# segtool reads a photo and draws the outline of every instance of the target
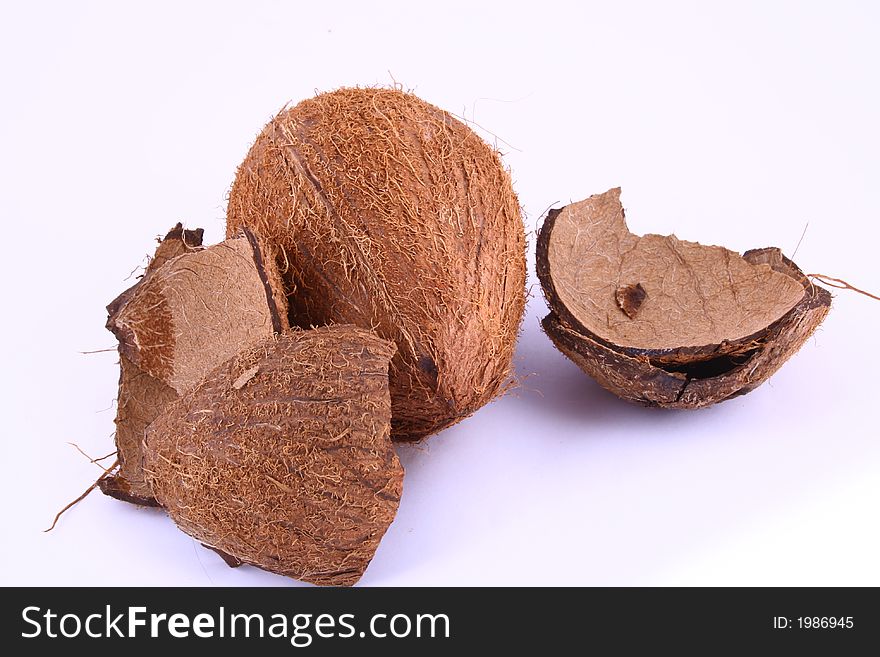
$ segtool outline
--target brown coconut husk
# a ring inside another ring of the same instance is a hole
[[[390,440],[390,400],[387,371],[395,346],[365,330],[350,326],[336,326],[304,331],[296,329],[271,338],[237,356],[210,373],[201,384],[168,407],[148,429],[145,442],[145,470],[157,498],[181,529],[220,554],[231,565],[248,563],[273,572],[322,585],[352,585],[361,577],[398,508],[404,473]]]
[[[120,461],[120,469],[100,482],[101,491],[118,499],[146,505],[156,505],[142,472],[142,444],[144,431],[166,405],[198,383],[206,373],[242,349],[288,327],[286,303],[273,252],[250,230],[210,248],[201,248],[201,232],[185,231],[178,224],[161,243],[142,280],[108,305],[108,327],[119,339],[121,373],[118,403],[116,440]]]
[[[770,377],[811,335],[830,309],[831,293],[813,284],[778,248],[750,250],[741,256],[725,248],[682,241],[674,236],[634,235],[627,228],[618,188],[549,213],[537,241],[537,272],[551,311],[541,324],[556,346],[604,387],[622,398],[645,405],[675,408],[697,408],[746,393]]]
[[[279,263],[291,300],[291,322],[302,326],[349,323],[368,328],[397,344],[398,350],[390,369],[394,440],[419,440],[468,416],[498,394],[510,381],[512,355],[525,304],[525,236],[519,205],[499,155],[458,119],[413,95],[392,89],[340,89],[302,102],[278,114],[260,134],[237,173],[228,204],[227,235],[249,225],[279,248]]]

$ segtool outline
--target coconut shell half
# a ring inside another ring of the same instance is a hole
[[[302,331],[293,329],[237,356],[210,373],[201,384],[168,407],[148,429],[145,444],[145,471],[157,498],[182,530],[221,554],[231,564],[248,563],[270,571],[321,585],[352,585],[361,577],[396,512],[402,491],[403,470],[390,440],[391,407],[387,372],[395,346],[365,330],[347,325]]]
[[[244,348],[288,327],[286,304],[273,253],[250,230],[209,248],[201,248],[201,231],[186,231],[178,224],[160,244],[141,281],[118,297],[108,307],[108,328],[118,337],[121,369],[118,402],[116,439],[120,468],[100,481],[102,491],[116,498],[145,505],[156,505],[152,493],[143,478],[141,445],[145,430],[166,405],[199,382],[206,373]]]
[[[511,362],[525,304],[525,234],[518,201],[498,153],[457,118],[413,95],[394,89],[341,89],[311,98],[281,112],[264,128],[238,170],[228,203],[227,234],[232,236],[244,225],[258,231],[278,247],[279,263],[291,299],[291,322],[305,328],[335,323],[349,323],[373,330],[399,347],[390,372],[394,440],[419,440],[468,416],[505,389],[511,380]]]
[[[551,311],[541,324],[556,346],[605,388],[627,400],[646,405],[676,408],[698,408],[748,392],[769,378],[808,339],[830,310],[831,294],[813,283],[776,248],[756,249],[741,255],[722,247],[701,245],[669,236],[631,234],[626,225],[618,188],[549,213],[537,241],[537,272]]]

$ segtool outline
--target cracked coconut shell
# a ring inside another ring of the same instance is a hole
[[[163,407],[177,398],[176,392],[161,381],[140,370],[119,350],[120,373],[117,406],[115,439],[120,466],[115,472],[102,478],[99,482],[99,487],[105,494],[125,501],[148,506],[155,506],[156,502],[149,487],[144,480],[141,464],[141,445],[146,427],[156,418]],[[203,229],[185,230],[179,222],[161,240],[140,281],[122,293],[107,306],[109,318],[114,317],[133,295],[146,278],[171,259],[201,248],[203,239]]]
[[[201,231],[186,231],[178,224],[161,243],[143,278],[109,305],[107,327],[118,337],[121,367],[116,438],[120,469],[100,482],[102,491],[117,498],[146,505],[156,504],[141,468],[144,431],[166,405],[191,388],[210,370],[244,348],[288,327],[285,300],[274,257],[264,258],[266,246],[249,230],[212,247],[201,248]]]
[[[302,326],[349,323],[368,328],[398,345],[390,370],[394,440],[419,440],[468,416],[506,388],[510,381],[511,361],[525,303],[525,235],[518,201],[498,154],[465,125],[446,112],[410,94],[390,89],[340,89],[302,102],[276,115],[262,131],[238,170],[228,202],[227,231],[231,236],[243,226],[251,226],[279,247],[279,263],[290,298],[291,322]]]
[[[361,577],[398,508],[404,472],[390,440],[391,405],[388,384],[389,362],[396,347],[365,330],[348,325],[306,330],[295,329],[269,339],[215,369],[195,388],[166,409],[147,431],[145,443],[145,470],[158,500],[182,530],[221,554],[229,564],[248,563],[263,569],[321,585],[352,585]]]
[[[831,293],[815,285],[777,248],[755,249],[741,255],[724,248],[679,240],[676,236],[632,235],[626,226],[619,188],[550,212],[537,238],[537,271],[551,312],[542,321],[544,330],[558,348],[601,385],[622,398],[645,405],[673,408],[697,408],[747,393],[765,381],[806,341],[830,310]]]

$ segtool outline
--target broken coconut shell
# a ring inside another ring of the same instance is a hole
[[[291,322],[304,327],[334,323],[349,323],[374,330],[399,348],[391,365],[392,433],[395,440],[419,440],[462,419],[489,401],[510,383],[512,356],[525,304],[525,234],[518,201],[498,153],[455,117],[413,95],[394,89],[348,89],[318,95],[278,114],[262,131],[238,170],[228,202],[227,235],[232,235],[243,226],[253,227],[278,247],[279,263],[290,297]]]
[[[142,371],[127,358],[120,349],[120,373],[117,405],[115,441],[120,465],[116,471],[102,478],[98,484],[102,492],[117,499],[147,506],[155,506],[156,502],[149,487],[144,480],[141,464],[141,445],[146,427],[156,418],[163,407],[177,398],[176,392],[167,385]],[[203,229],[187,230],[178,222],[159,243],[140,280],[121,294],[106,307],[111,320],[131,298],[143,281],[168,261],[178,256],[201,248],[203,239]]]
[[[141,445],[145,429],[166,405],[198,383],[206,373],[238,352],[287,327],[286,302],[272,252],[265,259],[266,247],[250,230],[209,248],[200,248],[201,232],[185,231],[178,224],[161,243],[142,280],[108,305],[108,328],[118,337],[121,369],[116,442],[121,465],[118,471],[101,480],[100,487],[106,494],[128,501],[147,505],[156,504],[141,472]]]
[[[135,284],[123,292],[106,307],[108,314],[107,328],[112,330],[109,324],[118,312],[123,307],[146,278],[170,260],[178,256],[201,249],[203,242],[203,229],[184,229],[181,223],[177,223],[160,241],[153,256],[149,261],[143,275]]]
[[[108,318],[108,327],[119,339],[121,352],[143,371],[162,381],[181,394],[196,385],[207,372],[248,346],[288,327],[286,301],[274,257],[265,258],[266,247],[252,231],[246,230],[218,244],[174,258],[143,280],[131,296]]]
[[[115,441],[120,466],[116,471],[101,478],[98,485],[105,494],[127,502],[148,506],[157,506],[150,488],[144,479],[142,465],[142,442],[146,428],[159,414],[164,407],[178,398],[176,392],[169,386],[139,369],[125,355],[120,353],[120,374],[117,407]]]
[[[304,331],[297,329],[272,337],[215,369],[197,387],[166,408],[146,432],[144,469],[158,500],[182,530],[221,554],[229,564],[248,563],[273,572],[322,585],[352,585],[360,578],[395,515],[402,490],[403,470],[390,440],[390,400],[387,371],[395,346],[365,330],[351,326],[333,326]]]
[[[537,245],[537,272],[551,311],[541,326],[557,347],[604,387],[622,398],[645,405],[675,408],[698,408],[748,392],[769,378],[811,335],[830,310],[831,293],[813,284],[778,248],[750,250],[741,256],[725,248],[684,241],[673,236],[633,235],[627,228],[618,188],[557,210],[551,210],[539,234]]]

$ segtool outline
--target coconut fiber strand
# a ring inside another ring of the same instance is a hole
[[[550,212],[538,236],[537,271],[551,311],[542,325],[557,347],[603,386],[625,399],[646,405],[680,408],[697,408],[751,391],[767,379],[803,344],[825,317],[832,301],[828,291],[811,283],[801,271],[776,248],[752,250],[741,255],[724,248],[683,241],[674,236],[632,235],[626,226],[619,188]]]
[[[351,585],[361,577],[398,508],[404,473],[390,440],[390,400],[387,371],[395,346],[365,330],[346,325],[305,330],[296,329],[268,339],[217,368],[194,389],[166,408],[148,429],[145,444],[145,469],[157,498],[182,530],[224,555],[229,563],[246,562],[273,572],[322,585]]]
[[[278,114],[260,134],[237,173],[228,203],[227,230],[229,235],[249,225],[275,243],[290,301],[291,321],[301,326],[348,323],[371,329],[398,346],[390,371],[394,440],[418,440],[468,416],[503,390],[510,380],[512,355],[525,303],[525,235],[518,202],[498,154],[458,119],[413,95],[392,89],[340,89],[302,102]]]
[[[201,248],[201,233],[181,230],[179,225],[162,242],[143,279],[108,306],[108,327],[119,339],[121,371],[116,440],[121,465],[119,471],[103,480],[100,486],[105,493],[127,500],[146,504],[155,503],[141,473],[141,445],[145,429],[165,405],[196,385],[207,372],[243,349],[288,326],[286,304],[274,257],[253,233],[247,231],[210,248]]]

